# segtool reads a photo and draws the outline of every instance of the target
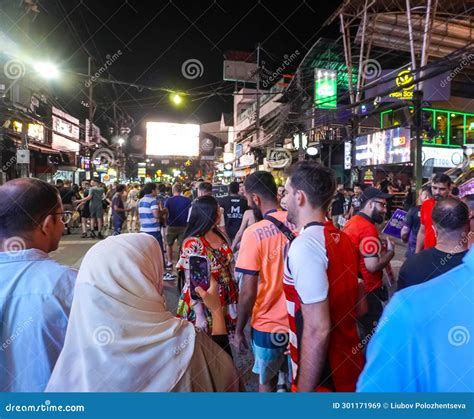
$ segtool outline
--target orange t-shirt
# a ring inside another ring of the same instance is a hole
[[[251,324],[254,329],[262,332],[277,333],[288,332],[289,326],[285,296],[283,290],[283,284],[284,262],[289,246],[288,240],[280,230],[271,222],[264,219],[248,227],[244,232],[236,265],[236,271],[241,273],[259,276],[256,301],[253,310]],[[294,230],[287,220],[287,211],[276,211],[268,214],[281,221]]]
[[[433,228],[432,213],[434,207],[436,203],[435,198],[431,198],[422,203],[420,214],[420,220],[421,224],[423,224],[425,228],[424,245],[423,249],[425,250],[436,246],[437,242],[436,236]]]

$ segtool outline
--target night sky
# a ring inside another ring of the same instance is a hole
[[[264,50],[262,58],[268,71],[273,71],[281,65],[285,54],[289,55],[299,50],[299,61],[319,36],[338,37],[338,24],[321,30],[321,24],[335,9],[340,2],[293,1],[281,4],[271,1],[152,1],[96,1],[42,0],[40,4],[40,13],[29,29],[32,49],[44,59],[48,58],[61,64],[62,70],[87,73],[87,54],[93,55],[95,71],[103,67],[108,55],[118,57],[100,77],[109,77],[128,82],[184,91],[210,92],[207,99],[187,100],[186,106],[178,110],[172,107],[167,94],[118,86],[100,86],[95,89],[95,98],[99,106],[96,115],[98,121],[103,113],[112,114],[110,104],[114,100],[119,103],[120,110],[134,117],[139,132],[145,119],[174,120],[178,122],[208,122],[220,118],[221,112],[230,112],[232,108],[232,96],[218,97],[213,94],[213,89],[232,94],[233,84],[222,80],[223,56],[227,50],[254,51],[257,43],[261,43]],[[59,100],[69,111],[82,112],[77,108],[87,92],[84,82],[71,75],[55,84]],[[182,64],[189,59],[198,60],[202,65],[202,75],[193,79],[184,78],[181,70]],[[13,24],[9,36],[14,37],[15,30],[24,26]],[[19,2],[10,0],[14,11]]]

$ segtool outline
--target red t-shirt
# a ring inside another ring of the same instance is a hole
[[[373,273],[368,271],[365,264],[365,258],[370,257],[378,257],[381,250],[381,243],[379,239],[379,235],[374,223],[368,219],[361,215],[355,215],[346,223],[342,231],[347,234],[355,248],[359,258],[359,272],[361,273],[364,284],[365,291],[368,293],[382,287],[383,270]]]
[[[356,382],[363,368],[364,360],[363,353],[358,349],[360,342],[356,326],[356,309],[358,294],[357,257],[347,236],[334,227],[330,221],[324,224],[312,223],[305,228],[299,237],[295,239],[290,248],[286,262],[283,286],[285,292],[290,326],[290,352],[292,365],[293,381],[292,390],[296,390],[295,384],[298,372],[300,340],[303,326],[302,321],[301,304],[317,303],[328,299],[331,322],[331,331],[327,356],[320,383],[315,390],[319,391],[355,392]]]
[[[424,249],[435,247],[437,243],[437,241],[433,227],[432,214],[433,209],[436,203],[434,198],[427,199],[422,205],[420,212],[420,221],[422,225],[424,225],[425,229],[424,244]]]

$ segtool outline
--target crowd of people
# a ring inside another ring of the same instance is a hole
[[[178,184],[113,185],[108,190],[97,181],[84,182],[79,189],[66,183],[54,186],[34,178],[15,179],[0,187],[0,311],[3,323],[0,333],[0,391],[244,391],[244,385],[233,360],[237,353],[252,350],[260,392],[281,391],[474,391],[473,344],[468,335],[474,329],[473,302],[474,249],[469,251],[473,237],[474,197],[454,198],[450,177],[436,174],[428,187],[422,190],[402,229],[402,239],[408,242],[407,258],[396,279],[391,264],[397,250],[393,240],[382,236],[379,229],[386,219],[393,193],[391,185],[355,186],[353,193],[336,182],[333,171],[308,160],[291,166],[286,184],[278,187],[271,173],[257,170],[241,182],[231,182],[227,198],[215,199],[211,183],[200,180],[190,189]],[[78,272],[55,261],[48,254],[57,249],[62,235],[70,229],[73,212],[79,209],[84,236],[104,237],[104,225],[112,225],[114,233],[95,244],[86,254]],[[180,295],[177,307],[166,307],[163,280],[176,280]],[[207,286],[193,282],[196,260],[208,275]]]

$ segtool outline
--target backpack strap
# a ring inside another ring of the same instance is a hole
[[[263,218],[271,222],[283,233],[290,243],[296,238],[296,236],[291,230],[288,226],[287,226],[281,221],[269,215],[267,215]]]

